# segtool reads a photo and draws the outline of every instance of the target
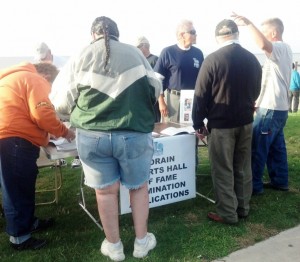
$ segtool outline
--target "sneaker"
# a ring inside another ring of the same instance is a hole
[[[1,204],[0,205],[0,217],[4,217],[3,218],[5,217],[3,208]]]
[[[47,218],[49,219],[37,219],[37,220],[36,224],[35,222],[31,229],[31,233],[39,232],[40,231],[45,230],[53,226],[55,222],[56,221],[52,218]]]
[[[123,249],[123,245],[121,241],[120,240],[120,245],[117,247],[116,247],[105,238],[103,242],[102,241],[101,249],[100,249],[102,254],[109,257],[111,260],[116,261],[122,261],[126,258],[125,257]]]
[[[76,158],[74,158],[71,163],[71,167],[74,168],[80,167],[81,166],[81,162],[80,159]]]
[[[288,186],[282,186],[284,187],[273,185],[271,182],[267,182],[263,184],[264,189],[265,188],[272,189],[280,191],[289,191],[289,190]]]
[[[153,249],[154,249],[157,243],[155,236],[151,233],[147,233],[147,239],[145,244],[144,245],[137,243],[136,239],[134,245],[134,247],[133,256],[137,258],[142,258],[148,255],[148,252]]]
[[[67,166],[67,163],[65,159],[61,158],[62,159],[58,159],[54,165],[57,166],[61,166],[59,167],[66,166]]]
[[[30,238],[23,242],[24,243],[18,244],[10,243],[11,247],[15,249],[20,251],[23,250],[29,250],[27,249],[35,250],[39,249],[43,247],[47,244],[46,240],[33,238],[34,237],[30,237]]]

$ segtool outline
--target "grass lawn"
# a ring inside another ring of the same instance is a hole
[[[290,192],[283,192],[266,189],[264,195],[253,197],[251,201],[251,209],[249,217],[245,220],[241,220],[237,226],[232,226],[214,223],[207,219],[207,212],[214,211],[214,204],[199,196],[193,199],[150,209],[149,230],[155,234],[159,243],[144,261],[162,262],[169,261],[194,261],[205,262],[225,256],[236,250],[252,245],[282,231],[300,224],[300,165],[299,161],[300,131],[300,113],[289,115],[285,133],[288,153],[290,184]],[[0,217],[0,261],[4,262],[9,261],[58,261],[77,261],[111,261],[100,254],[99,248],[104,236],[103,232],[97,227],[78,205],[80,177],[80,169],[70,169],[70,163],[67,167],[63,167],[63,184],[60,194],[60,203],[44,206],[38,206],[35,213],[39,217],[48,217],[53,216],[56,220],[56,225],[46,232],[37,233],[36,237],[48,239],[49,243],[45,248],[37,251],[26,251],[18,252],[11,249],[8,242],[8,238],[4,230],[6,221]],[[209,198],[213,198],[212,184],[210,174],[210,168],[207,156],[207,148],[199,148],[200,164],[197,169],[197,191]],[[131,214],[120,215],[121,236],[125,249],[126,261],[139,261],[132,257],[134,236]],[[97,216],[97,210],[94,192],[87,188],[87,204],[92,213]],[[50,169],[44,169],[40,175],[39,185],[45,184]]]

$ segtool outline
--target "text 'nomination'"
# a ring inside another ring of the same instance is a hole
[[[154,186],[154,187],[149,188],[149,194],[150,194],[166,191],[172,190],[180,188],[186,187],[186,182],[184,181],[180,182],[178,182],[170,184]]]

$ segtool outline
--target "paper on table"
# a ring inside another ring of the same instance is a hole
[[[152,132],[152,137],[156,138],[161,136],[160,135],[160,134],[156,132]]]
[[[178,128],[174,127],[169,127],[165,129],[160,132],[161,134],[170,136],[182,134],[191,134],[195,133],[195,131],[193,127],[194,126],[185,126],[187,127],[182,127]]]
[[[49,143],[50,142],[53,143],[56,147],[58,151],[64,151],[75,150],[77,148],[76,145],[76,140],[73,140],[71,143],[67,141],[67,139],[60,137],[62,138],[54,139],[50,139]]]

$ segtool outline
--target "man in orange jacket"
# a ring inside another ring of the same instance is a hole
[[[64,137],[71,142],[75,137],[74,132],[66,127],[57,117],[55,110],[48,97],[51,90],[51,84],[58,73],[56,67],[49,63],[29,64],[30,63],[14,66],[0,71],[0,180],[4,213],[6,221],[6,231],[10,237],[10,242],[12,247],[18,250],[31,249],[38,249],[42,247],[46,244],[46,240],[33,238],[31,233],[47,228],[53,225],[53,219],[42,220],[34,217],[35,205],[35,185],[38,172],[38,168],[36,162],[39,156],[40,146],[46,146],[49,141],[49,133],[57,137]]]

